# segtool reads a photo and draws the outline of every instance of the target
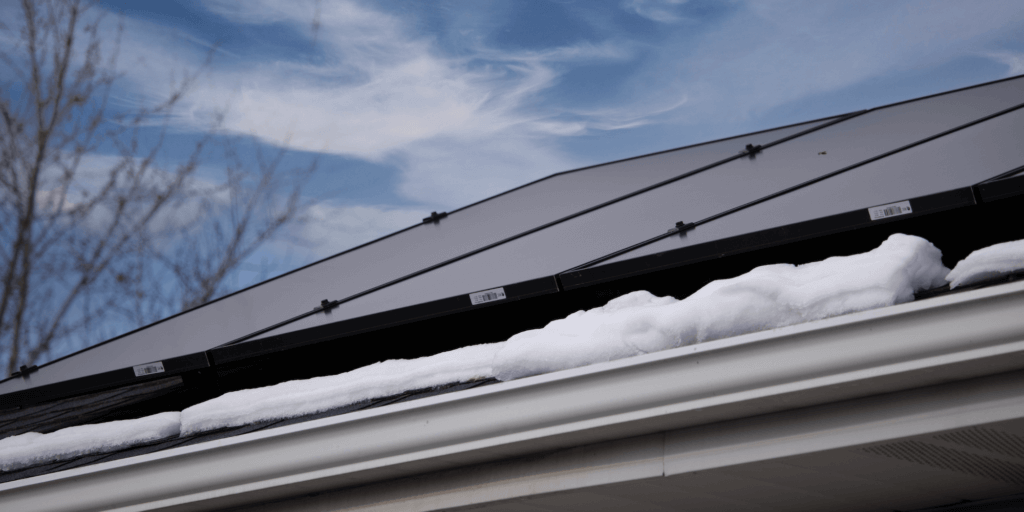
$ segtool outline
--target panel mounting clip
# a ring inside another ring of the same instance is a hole
[[[314,308],[313,311],[322,311],[326,312],[340,304],[340,301],[334,300],[336,301],[330,301],[325,299],[321,301],[320,306]]]
[[[674,227],[668,230],[668,233],[683,233],[692,229],[696,227],[696,223],[687,223],[683,221],[678,221]]]
[[[422,219],[424,224],[429,223],[439,223],[440,219],[447,217],[448,213],[444,212],[439,213],[435,211],[430,214],[432,215]]]
[[[763,148],[761,145],[747,144],[744,151],[740,153],[753,159],[756,154],[761,152]]]
[[[22,365],[18,371],[11,373],[10,377],[18,377],[27,378],[29,374],[30,374],[38,370],[38,365]]]

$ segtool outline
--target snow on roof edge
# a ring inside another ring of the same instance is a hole
[[[113,421],[104,423],[74,426],[46,434],[32,432],[0,439],[0,470],[9,471],[47,462],[65,460],[84,455],[107,452],[149,442],[178,436],[180,432],[180,412],[166,412],[138,419]]]
[[[676,346],[713,340],[912,301],[915,291],[934,287],[961,276],[960,286],[976,274],[963,269],[989,268],[997,261],[1024,267],[1024,241],[999,244],[974,252],[950,271],[941,265],[941,252],[923,238],[897,234],[872,251],[800,265],[766,265],[731,279],[715,281],[682,301],[638,291],[618,297],[604,306],[553,321],[545,327],[515,335],[506,342],[470,346],[414,360],[389,360],[334,376],[292,381],[272,386],[229,393],[187,409],[138,419],[72,427],[49,434],[28,433],[0,440],[0,470],[7,471],[51,461],[64,460],[86,454],[111,451],[161,439],[261,421],[307,415],[365,400],[400,394],[405,391],[493,377],[508,380],[668,349]]]

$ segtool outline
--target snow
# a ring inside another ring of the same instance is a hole
[[[964,259],[957,263],[953,270],[946,277],[951,289],[976,283],[1002,274],[1024,269],[1024,240],[1017,240],[993,245],[973,252]]]
[[[0,440],[0,469],[8,470],[48,461],[111,450],[179,434],[183,436],[209,430],[313,414],[367,400],[397,395],[403,392],[492,377],[507,380],[583,366],[681,346],[912,301],[915,291],[945,285],[947,273],[962,282],[980,273],[1022,268],[1023,243],[1001,244],[972,254],[951,272],[941,264],[941,252],[922,237],[895,234],[872,251],[800,265],[781,264],[762,266],[735,278],[714,281],[683,300],[636,291],[611,300],[606,305],[550,322],[543,328],[522,332],[503,342],[471,346],[413,360],[387,360],[334,376],[292,381],[268,387],[231,392],[176,413],[166,413],[142,419],[73,427],[50,434],[31,433]]]
[[[172,437],[179,435],[180,412],[166,412],[143,418],[69,427],[52,433],[44,434],[32,432],[10,437],[0,440],[0,470],[8,471],[47,462],[64,460],[87,454],[108,452],[144,443]]]
[[[391,360],[380,362],[338,375],[286,382],[272,386],[232,392],[186,409],[181,413],[182,435],[219,428],[312,414],[366,400],[396,395],[409,390],[424,389],[459,382],[464,382],[493,377],[491,365],[495,354],[504,343],[492,343],[461,348],[432,356],[409,360]]]
[[[645,291],[637,291],[612,300],[602,307],[578,312],[538,329],[522,332],[509,339],[494,359],[495,376],[501,380],[508,380],[633,356],[676,347],[912,301],[915,291],[943,285],[948,271],[941,263],[941,251],[925,239],[896,233],[872,251],[800,265],[781,264],[762,266],[738,277],[712,282],[683,300],[655,296]]]
[[[555,320],[543,328],[519,333],[506,342],[472,346],[413,360],[389,360],[338,375],[288,382],[263,388],[233,392],[182,411],[182,435],[219,428],[312,414],[365,400],[399,394],[406,391],[490,377],[507,380],[618,359],[689,344],[789,325],[911,301],[915,291],[943,285],[948,269],[941,264],[941,251],[922,238],[897,233],[870,252],[801,265],[779,264],[760,267],[735,278],[712,282],[684,300],[656,296],[641,290],[613,299],[602,307],[575,313],[564,319]]]

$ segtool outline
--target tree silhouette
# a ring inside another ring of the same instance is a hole
[[[301,222],[303,208],[298,191],[316,164],[298,169],[283,169],[284,148],[268,156],[257,150],[256,164],[247,164],[232,138],[220,136],[216,118],[185,159],[174,165],[160,164],[170,121],[215,53],[209,52],[206,65],[172,81],[166,98],[129,111],[112,107],[112,94],[120,76],[117,65],[122,30],[103,32],[107,18],[85,0],[22,0],[15,26],[0,25],[0,32],[16,42],[0,51],[0,287],[0,356],[9,374],[22,365],[64,353],[206,302],[228,291],[227,278],[254,251],[290,223]],[[200,166],[213,151],[224,152],[223,180],[216,182],[199,175]]]

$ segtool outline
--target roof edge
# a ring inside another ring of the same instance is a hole
[[[1024,368],[1024,318],[1017,313],[1024,307],[1024,281],[726,339],[364,411],[12,482],[0,486],[0,502],[11,509],[34,508],[43,503],[93,509],[142,510],[185,507],[198,510],[321,491],[463,465],[812,406],[1006,372]]]

